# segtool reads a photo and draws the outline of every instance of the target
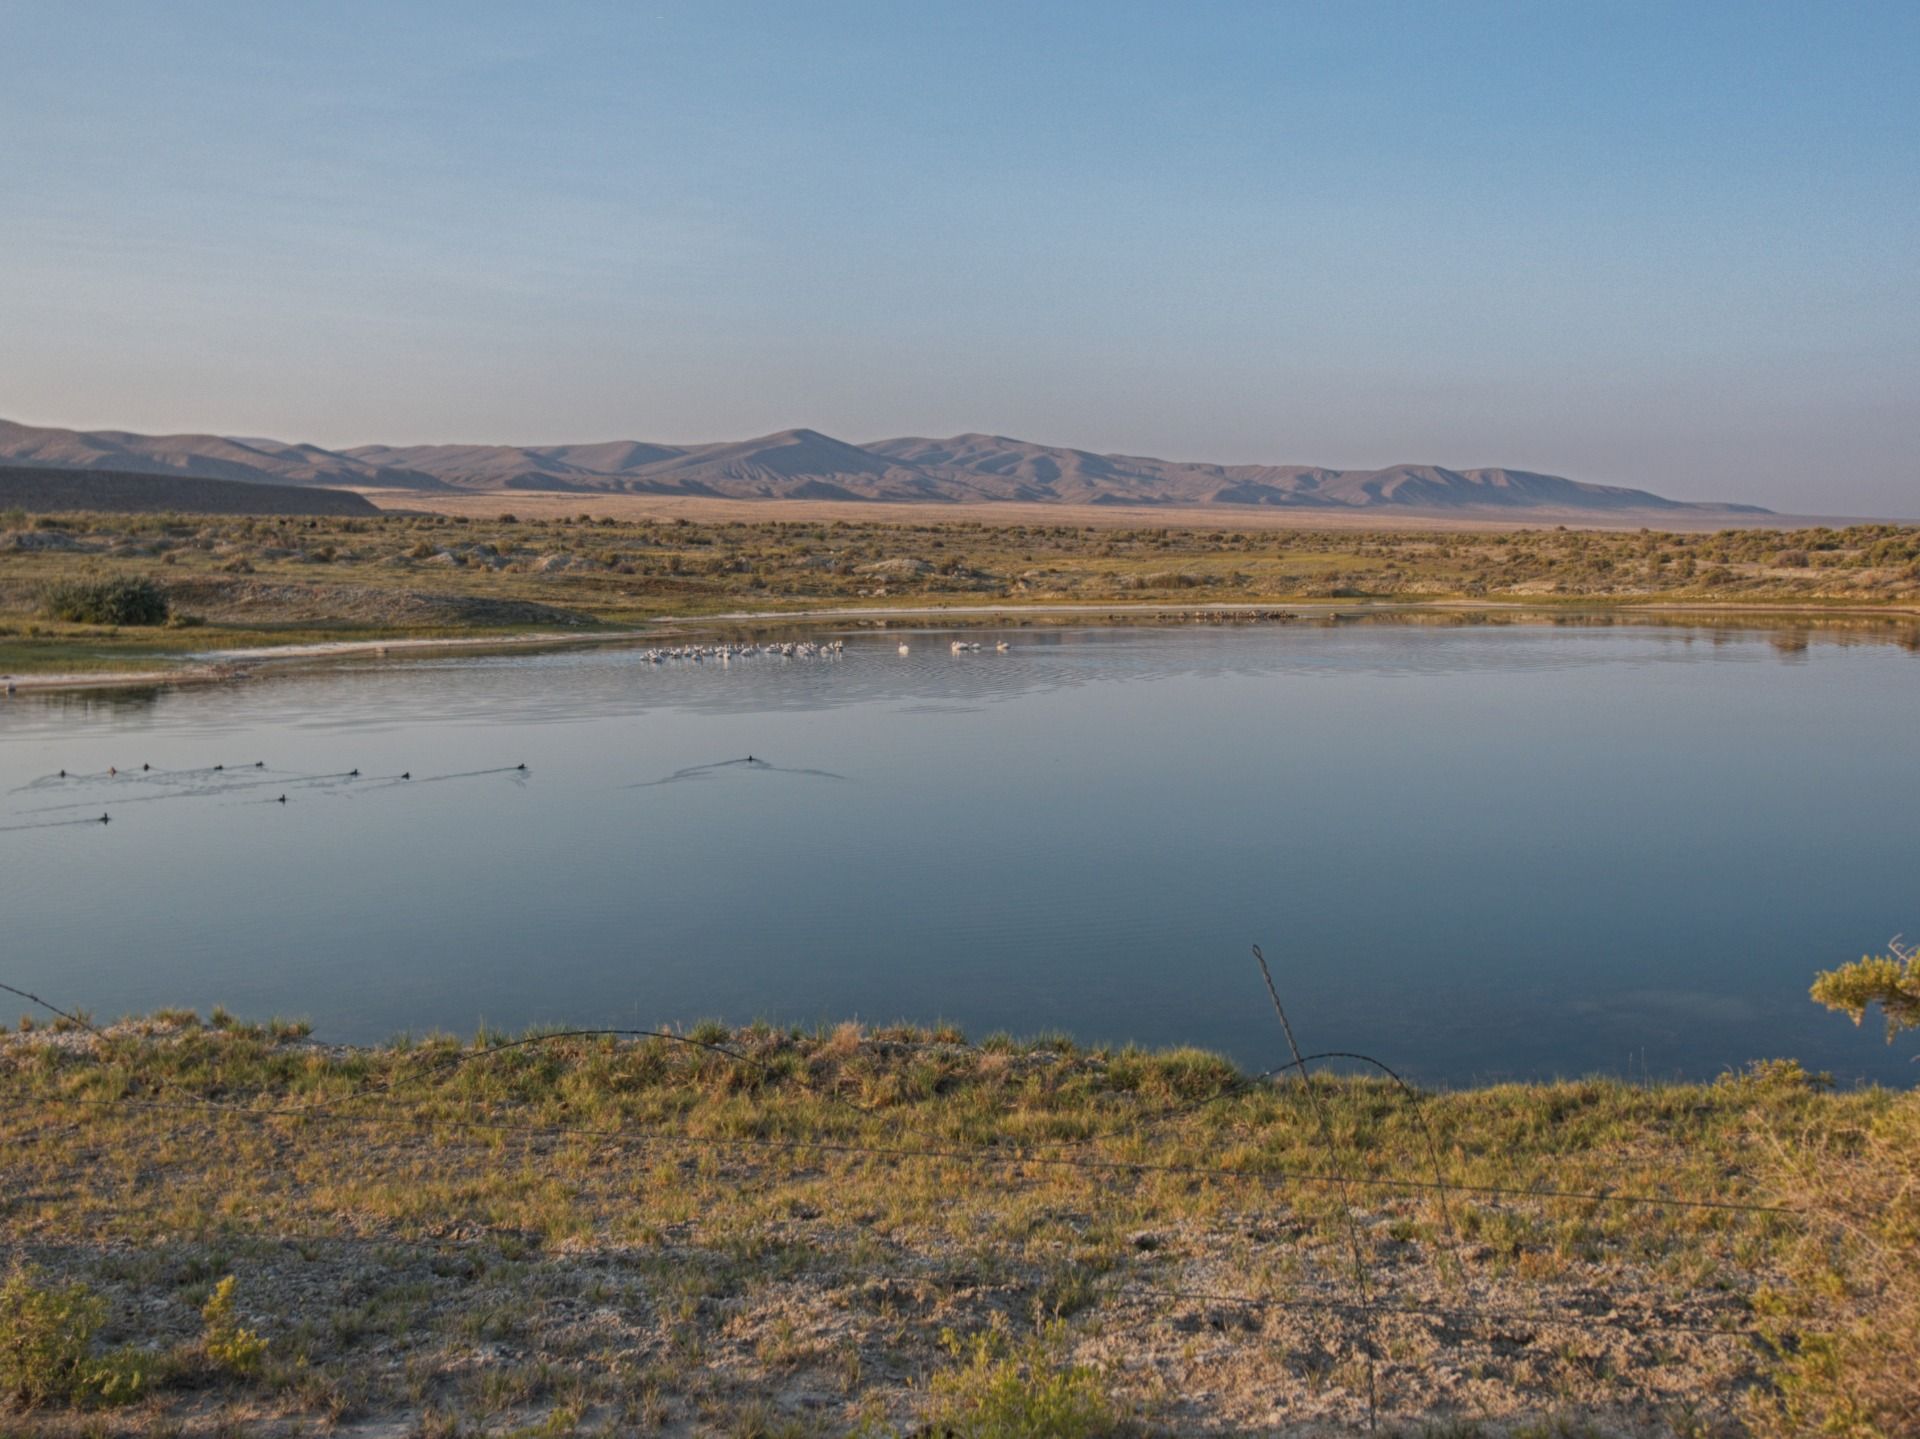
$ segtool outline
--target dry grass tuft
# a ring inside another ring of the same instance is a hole
[[[1783,1290],[1765,1297],[1762,1306],[1780,1321],[1777,1391],[1756,1402],[1759,1428],[1780,1436],[1822,1433],[1852,1439],[1897,1439],[1920,1434],[1920,1093],[1911,1093],[1859,1124],[1800,1134],[1777,1147],[1777,1176],[1783,1198],[1810,1213],[1808,1236]]]

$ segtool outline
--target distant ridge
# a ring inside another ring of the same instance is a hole
[[[34,513],[92,512],[320,516],[377,516],[382,512],[360,494],[326,487],[277,485],[189,476],[0,465],[0,510],[17,509]]]
[[[0,419],[0,462],[39,467],[163,474],[275,484],[440,488],[438,480],[423,472],[390,470],[314,446],[266,439],[237,439],[207,434],[149,436],[117,431],[81,431],[27,426]]]
[[[0,420],[0,461],[49,468],[122,471],[287,485],[500,492],[525,490],[630,493],[760,500],[794,499],[959,504],[999,501],[1104,505],[1255,506],[1339,510],[1393,508],[1425,512],[1543,510],[1768,514],[1758,505],[1685,503],[1640,490],[1500,467],[1456,469],[1427,464],[1402,464],[1376,470],[1340,470],[1304,465],[1230,465],[1089,452],[976,432],[942,439],[903,437],[856,445],[803,427],[730,443],[672,444],[633,441],[535,446],[475,445],[362,446],[338,451],[268,439],[195,434],[159,436],[32,427]]]

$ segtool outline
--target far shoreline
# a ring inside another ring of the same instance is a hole
[[[582,515],[626,521],[717,523],[870,523],[894,525],[983,526],[1014,525],[1250,532],[1305,530],[1481,533],[1557,529],[1621,532],[1709,533],[1731,529],[1791,530],[1882,523],[1906,525],[1917,521],[1871,516],[1816,515],[1687,508],[1689,501],[1674,509],[1585,509],[1545,507],[1431,509],[1411,506],[1320,508],[1228,504],[1198,505],[992,501],[961,503],[810,499],[740,499],[594,491],[510,490],[488,491],[433,491],[340,485],[389,514],[418,513],[490,518],[508,510],[529,519]]]
[[[1920,619],[1920,608],[1903,606],[1821,605],[1711,601],[1658,602],[1581,600],[1578,604],[1524,599],[1441,599],[1409,602],[1381,599],[1283,600],[1203,603],[1153,602],[1049,602],[985,605],[838,606],[785,610],[745,610],[655,617],[645,627],[587,631],[523,631],[484,635],[347,639],[181,653],[176,664],[145,669],[0,674],[0,698],[15,693],[214,684],[249,678],[255,665],[282,668],[398,652],[426,657],[441,653],[634,645],[668,638],[697,637],[711,627],[781,624],[808,626],[850,621],[951,620],[966,623],[1025,617],[1055,618],[1067,624],[1098,624],[1101,620],[1215,616],[1275,623],[1361,612],[1374,614],[1547,613],[1562,615],[1716,616],[1757,615],[1778,619],[1784,629],[1795,619],[1849,618]]]

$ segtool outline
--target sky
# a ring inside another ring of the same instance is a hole
[[[979,430],[1098,450],[1239,463],[1505,465],[1806,513],[1920,517],[1920,4],[1816,3],[1131,3],[1127,0],[877,3],[234,4],[0,0],[0,416],[35,424],[272,436],[321,444],[733,439],[805,425],[854,441]]]

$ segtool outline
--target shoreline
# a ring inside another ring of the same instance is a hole
[[[637,643],[671,634],[672,628],[777,623],[810,624],[850,620],[938,619],[977,620],[1006,616],[1131,617],[1206,615],[1274,617],[1272,622],[1358,611],[1427,613],[1500,612],[1552,610],[1568,614],[1751,614],[1812,619],[1838,616],[1920,620],[1920,609],[1853,605],[1824,607],[1775,603],[1738,604],[1719,601],[1633,602],[1554,605],[1523,599],[1397,601],[1367,598],[1336,602],[1317,598],[1300,601],[1186,603],[1124,601],[973,605],[834,606],[789,610],[737,610],[704,615],[678,614],[657,616],[645,627],[590,632],[532,631],[473,636],[404,637],[375,640],[339,640],[182,653],[176,666],[124,671],[63,671],[0,675],[0,699],[12,693],[222,683],[249,677],[258,665],[284,665],[404,652],[423,656],[442,651],[557,648],[584,645]]]
[[[1309,507],[1186,503],[1099,503],[994,499],[926,502],[849,499],[753,499],[599,491],[414,490],[364,485],[339,487],[361,496],[385,512],[490,516],[505,508],[523,516],[589,515],[627,520],[658,521],[685,518],[696,523],[811,523],[840,521],[883,524],[1085,526],[1106,529],[1142,527],[1247,532],[1316,530],[1480,533],[1568,528],[1597,533],[1628,533],[1650,528],[1672,533],[1710,533],[1731,528],[1775,531],[1881,523],[1908,524],[1913,521],[1856,516],[1656,508],[1600,509],[1486,506],[1447,508],[1390,505]]]
[[[648,638],[653,631],[626,630],[587,634],[552,632],[521,632],[490,636],[400,638],[374,641],[327,641],[281,646],[262,646],[199,652],[183,656],[181,667],[132,671],[54,672],[0,676],[0,681],[20,691],[216,683],[248,677],[252,664],[283,664],[367,655],[381,656],[397,650],[420,652],[484,648],[537,648],[597,642],[622,643]]]

